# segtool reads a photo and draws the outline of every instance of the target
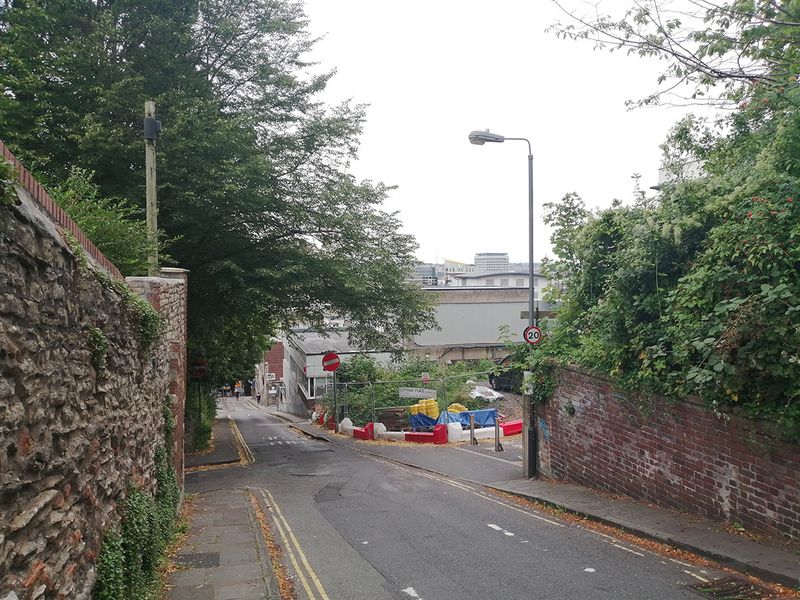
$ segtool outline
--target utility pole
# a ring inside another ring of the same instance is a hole
[[[149,246],[148,253],[148,276],[154,276],[158,275],[158,250],[157,227],[157,216],[158,212],[156,190],[156,152],[155,143],[161,127],[160,121],[155,121],[155,102],[146,100],[145,105],[144,130],[146,169],[146,220]]]

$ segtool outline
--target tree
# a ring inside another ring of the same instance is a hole
[[[433,323],[430,299],[405,280],[414,263],[415,240],[399,232],[398,218],[379,209],[390,188],[380,183],[359,182],[347,173],[348,162],[355,157],[365,109],[348,103],[328,107],[317,99],[332,73],[314,73],[303,57],[313,45],[299,1],[291,0],[29,0],[7,3],[0,12],[0,126],[9,145],[49,185],[66,180],[73,164],[94,171],[100,197],[114,197],[141,207],[144,202],[141,126],[143,102],[153,98],[165,130],[158,142],[160,225],[174,241],[170,249],[176,264],[190,269],[190,344],[204,349],[216,382],[248,373],[275,329],[303,321],[323,328],[326,315],[337,314],[349,319],[353,339],[372,349],[390,349]]]
[[[658,82],[668,84],[642,100],[643,104],[658,103],[666,94],[692,101],[702,100],[730,102],[745,99],[754,86],[778,90],[795,83],[800,71],[800,48],[796,45],[797,30],[800,25],[800,4],[795,0],[732,0],[728,2],[716,2],[709,0],[692,0],[678,3],[667,0],[634,0],[631,7],[618,18],[598,11],[592,16],[584,16],[566,7],[562,0],[552,0],[569,18],[568,23],[558,23],[551,28],[564,38],[590,40],[600,47],[664,59],[668,63]],[[681,87],[688,87],[688,96],[681,94]]]

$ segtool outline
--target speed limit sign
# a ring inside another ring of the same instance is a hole
[[[538,344],[541,340],[541,330],[536,326],[532,325],[527,327],[524,331],[523,336],[526,342],[533,345]]]

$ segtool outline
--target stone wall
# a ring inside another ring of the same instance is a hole
[[[172,398],[175,415],[183,416],[186,330],[186,273],[168,273],[166,277],[131,282],[155,303],[166,323],[166,333],[150,348],[143,348],[138,335],[138,316],[131,303],[116,288],[116,274],[91,253],[66,240],[63,226],[29,190],[19,187],[17,206],[0,205],[0,597],[12,591],[20,598],[89,598],[96,576],[95,565],[104,532],[119,525],[119,507],[131,484],[152,491],[154,450],[163,440],[163,406],[166,398]],[[107,343],[104,368],[96,361],[98,330]],[[180,430],[175,434],[177,455],[183,457]],[[46,192],[39,186],[26,186],[38,195]]]
[[[779,534],[791,538],[800,538],[800,446],[788,443],[773,435],[765,424],[737,416],[718,416],[704,406],[691,401],[671,402],[656,397],[647,410],[641,410],[609,382],[573,369],[560,371],[559,385],[551,401],[539,409],[540,470],[547,476],[617,493],[679,510],[684,510],[718,520],[743,524],[747,529]]]

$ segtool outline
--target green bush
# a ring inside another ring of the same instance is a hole
[[[155,600],[160,597],[158,569],[166,550],[175,533],[176,513],[180,492],[172,463],[172,448],[174,421],[168,400],[163,407],[165,446],[156,447],[154,457],[155,495],[151,496],[136,486],[129,488],[123,507],[121,526],[119,532],[111,531],[104,536],[98,561],[98,576],[93,593],[95,600]]]

